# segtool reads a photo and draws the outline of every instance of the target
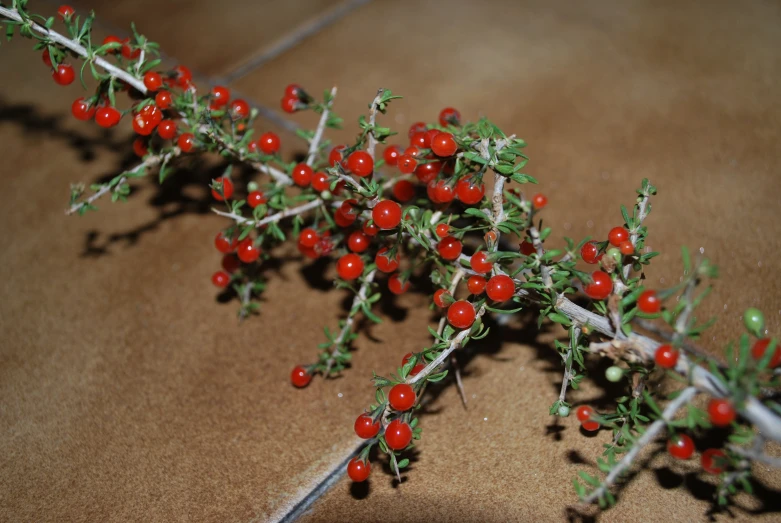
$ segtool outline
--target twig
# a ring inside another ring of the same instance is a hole
[[[615,467],[610,471],[603,483],[582,501],[585,503],[592,503],[604,495],[609,487],[613,485],[620,476],[629,468],[636,457],[645,446],[655,439],[658,434],[663,430],[680,408],[691,401],[699,391],[694,387],[688,387],[682,391],[680,395],[670,402],[663,411],[662,416],[651,424],[644,433]]]
[[[566,393],[572,377],[573,351],[577,348],[570,345],[565,355],[561,357],[564,359],[565,368],[560,391],[559,401],[563,403],[566,399]],[[574,336],[575,342],[577,345],[581,332],[581,328],[578,326],[574,326]]]
[[[31,29],[79,55],[88,61],[92,62],[103,69],[112,76],[120,79],[127,83],[143,94],[147,94],[147,89],[142,80],[138,79],[100,57],[96,56],[91,56],[87,49],[74,40],[69,39],[53,30],[47,29],[29,19],[23,19],[16,9],[10,9],[0,6],[0,15],[11,20],[25,24]]]
[[[248,316],[247,307],[250,303],[253,285],[253,282],[247,282],[242,288],[239,296],[241,302],[241,306],[239,314],[240,320],[244,319]]]
[[[366,299],[366,295],[371,284],[376,274],[376,270],[371,270],[363,280],[359,291],[354,298],[350,308],[350,312],[340,333],[334,343],[334,349],[330,357],[327,362],[327,366],[325,375],[328,376],[337,356],[341,351],[342,344],[352,329],[357,313],[358,306]]]
[[[216,132],[208,126],[203,125],[199,127],[199,131],[207,136],[214,142],[223,149],[227,151],[239,161],[246,163],[256,170],[269,175],[279,184],[284,185],[292,185],[292,178],[285,173],[275,168],[259,162],[247,160],[245,154],[246,150],[237,148],[232,144],[226,141]]]
[[[318,198],[300,206],[288,208],[283,211],[278,212],[257,221],[244,217],[240,215],[219,210],[212,208],[213,212],[218,215],[232,219],[239,225],[246,224],[251,224],[255,227],[260,227],[269,223],[275,223],[285,218],[304,213],[321,205],[324,202]]]
[[[311,167],[316,159],[318,150],[329,115],[332,104],[337,92],[337,88],[333,87],[330,93],[331,98],[328,104],[326,104],[321,115],[319,122],[310,144],[307,156],[306,164]]]
[[[762,462],[763,463],[776,468],[781,468],[781,458],[770,456],[760,450],[752,449],[748,449],[735,445],[731,444],[726,447],[731,451],[736,454],[754,461]]]
[[[630,231],[630,240],[633,246],[636,246],[637,240],[639,235],[639,231],[645,218],[649,215],[648,205],[650,197],[650,194],[643,194],[641,201],[638,204],[638,213],[636,226]],[[623,268],[623,274],[624,280],[628,279],[633,263],[626,263]]]
[[[377,94],[371,105],[370,110],[369,125],[371,129],[368,134],[367,147],[367,151],[373,161],[375,158],[375,149],[378,142],[377,141],[374,134],[374,129],[376,122],[376,117],[380,102],[385,89],[381,88],[377,90]]]

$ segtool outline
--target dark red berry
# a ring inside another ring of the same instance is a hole
[[[220,288],[224,288],[228,286],[230,282],[230,276],[227,272],[223,271],[216,271],[212,276],[212,283],[216,286]]]
[[[678,434],[669,439],[667,447],[668,451],[674,458],[683,460],[688,459],[693,455],[694,449],[694,444],[692,440],[688,435],[682,434]]]
[[[427,128],[426,124],[423,122],[416,122],[411,125],[408,131],[408,138],[412,138],[414,134],[418,133],[419,132],[424,132],[428,129]]]
[[[52,72],[52,77],[57,84],[65,86],[70,84],[74,81],[75,77],[75,72],[70,64],[59,63],[56,70]]]
[[[602,256],[599,252],[596,242],[587,242],[582,246],[581,251],[581,256],[583,260],[587,263],[592,264],[596,264],[601,260]]]
[[[214,243],[218,251],[225,254],[233,252],[237,244],[236,239],[230,239],[223,234],[223,232],[221,232],[216,235]]]
[[[389,423],[385,431],[385,439],[388,447],[393,450],[402,450],[408,446],[412,439],[412,430],[409,425],[397,419],[395,419]]]
[[[161,121],[157,128],[157,132],[160,137],[164,139],[171,139],[175,137],[177,133],[177,125],[173,120],[167,119]]]
[[[363,273],[364,265],[363,260],[356,254],[350,253],[342,256],[337,263],[337,272],[340,278],[350,281],[356,279]]]
[[[376,204],[372,211],[372,218],[375,224],[381,229],[387,230],[397,227],[401,221],[401,208],[398,203],[391,200],[382,200]]]
[[[576,416],[578,420],[582,423],[590,420],[594,413],[594,409],[587,405],[581,405],[576,410]]]
[[[390,291],[394,294],[399,295],[403,294],[408,291],[411,285],[409,281],[404,281],[404,283],[396,272],[388,279],[388,287]]]
[[[450,260],[454,260],[458,258],[462,251],[462,243],[457,239],[451,236],[447,236],[441,239],[437,246],[438,252],[443,259]]]
[[[447,107],[440,112],[439,117],[439,122],[442,127],[447,127],[445,126],[452,125],[459,126],[461,116],[459,112],[455,109],[451,107]]]
[[[472,275],[467,281],[467,287],[470,293],[474,295],[479,295],[483,293],[486,287],[487,282],[485,278],[477,275]]]
[[[368,439],[372,438],[378,434],[381,427],[380,422],[372,420],[371,416],[362,413],[355,421],[354,426],[355,433],[362,439]]]
[[[440,308],[447,308],[451,302],[452,298],[448,290],[444,289],[439,289],[434,293],[433,300],[436,306]]]
[[[535,254],[536,250],[534,246],[531,242],[525,240],[521,242],[519,248],[519,252],[524,255],[529,256]]]
[[[72,103],[71,109],[73,116],[79,120],[84,121],[89,120],[93,118],[96,112],[96,108],[90,104],[83,98],[79,98]]]
[[[361,231],[354,231],[349,235],[347,242],[348,248],[353,252],[357,253],[361,253],[367,250],[370,244],[369,237]]]
[[[450,228],[448,224],[444,223],[443,223],[436,225],[435,233],[439,238],[443,238],[447,236],[449,233]]]
[[[594,271],[592,274],[592,283],[585,286],[584,291],[591,299],[600,300],[607,298],[611,293],[613,289],[613,284],[612,280],[608,274],[602,271]]]
[[[398,167],[401,172],[405,174],[409,174],[413,173],[416,169],[417,165],[417,160],[412,156],[407,154],[403,154],[399,159],[397,163]]]
[[[472,269],[479,274],[485,274],[491,271],[493,267],[493,263],[492,263],[487,260],[488,256],[485,251],[479,251],[472,255],[470,259],[470,264]]]
[[[305,247],[314,247],[317,242],[319,238],[317,231],[311,228],[304,228],[299,234],[298,240],[299,244]]]
[[[515,285],[513,281],[508,275],[500,274],[489,279],[486,286],[486,293],[491,300],[501,303],[511,299],[515,292]]]
[[[133,144],[133,148],[134,154],[140,158],[142,158],[148,154],[148,148],[145,139],[139,137],[134,140]]]
[[[396,166],[400,157],[403,153],[403,150],[397,145],[393,145],[386,148],[383,153],[383,157],[387,165],[392,166]]]
[[[343,158],[342,155],[342,151],[347,147],[344,145],[337,145],[330,151],[328,160],[331,167],[333,167],[337,162],[341,162]]]
[[[643,312],[647,314],[657,314],[661,309],[661,300],[657,296],[655,290],[645,290],[639,295],[637,302],[638,308]]]
[[[406,180],[400,180],[394,184],[393,189],[393,195],[397,200],[402,202],[406,202],[412,199],[415,194],[415,190],[414,186],[410,181]]]
[[[156,94],[155,99],[155,104],[162,110],[168,109],[172,103],[172,99],[171,95],[169,91],[161,91]]]
[[[617,247],[620,246],[623,241],[629,240],[629,233],[627,229],[623,227],[615,227],[609,231],[608,237],[610,244]]]
[[[388,395],[388,400],[391,408],[397,411],[405,411],[410,409],[415,403],[416,399],[416,395],[411,386],[403,382],[392,387]]]
[[[292,370],[291,377],[291,381],[293,385],[299,388],[302,388],[309,384],[312,378],[311,374],[309,374],[305,368],[301,366],[297,366]]]
[[[121,44],[122,40],[118,37],[114,35],[106,36],[102,42],[102,46],[110,44]],[[116,49],[111,49],[106,51],[107,54],[116,54],[118,49],[114,48]]]
[[[399,262],[399,257],[398,253],[394,259],[390,259],[387,255],[388,249],[384,247],[377,251],[375,258],[375,263],[378,269],[382,272],[389,273],[394,272],[398,268]]]
[[[96,111],[95,118],[96,123],[102,127],[109,128],[117,125],[121,119],[121,115],[119,111],[112,107],[101,107]]]
[[[216,107],[221,107],[225,105],[229,102],[230,98],[230,92],[229,88],[222,86],[214,86],[211,91],[211,98],[212,104]]]
[[[364,223],[364,224],[362,229],[364,234],[369,237],[373,237],[377,235],[379,231],[379,229],[375,224],[368,222]]]
[[[362,482],[369,478],[371,467],[368,461],[365,462],[356,457],[351,459],[347,468],[348,475],[353,482]]]
[[[260,136],[258,141],[260,148],[262,152],[269,155],[274,154],[279,150],[281,143],[280,139],[278,135],[272,132],[267,132]]]
[[[434,136],[431,142],[431,149],[437,156],[444,157],[452,156],[458,150],[458,146],[452,134],[445,132],[440,132]]]
[[[216,200],[221,201],[228,199],[230,199],[233,194],[234,190],[234,186],[232,181],[228,178],[220,177],[214,180],[215,184],[221,184],[221,190],[212,189],[212,195]]]
[[[442,167],[442,163],[438,161],[427,161],[429,162],[420,164],[416,167],[414,172],[417,179],[423,183],[429,183],[439,175]]]
[[[461,329],[465,329],[471,327],[474,322],[476,316],[474,306],[469,302],[462,299],[451,304],[448,310],[447,317],[450,324],[455,327]]]
[[[261,252],[259,247],[255,246],[250,238],[246,238],[238,244],[237,251],[237,255],[242,262],[247,263],[251,263],[256,261],[259,257]]]
[[[195,138],[193,134],[189,133],[183,133],[178,137],[177,142],[177,146],[185,153],[190,152],[194,148],[195,142]]]
[[[768,338],[756,340],[751,351],[753,359],[760,361],[765,355],[772,340]],[[776,344],[773,355],[771,357],[768,366],[770,368],[778,367],[781,363],[781,348]]]
[[[631,255],[635,252],[635,248],[631,241],[627,240],[622,242],[621,243],[619,247],[620,252],[624,255]]]
[[[243,99],[237,99],[230,103],[230,112],[234,120],[237,120],[246,118],[249,116],[250,110],[249,104]]]
[[[67,5],[61,5],[58,9],[58,15],[61,20],[66,20],[73,16],[75,12],[74,7]]]
[[[148,90],[154,92],[158,90],[162,86],[163,82],[162,78],[160,74],[152,71],[145,73],[143,80],[144,84]]]
[[[734,407],[731,402],[725,399],[715,398],[710,400],[708,407],[708,412],[711,423],[717,427],[725,427],[730,425],[736,418],[736,412]]]
[[[456,195],[461,202],[467,205],[473,205],[478,203],[483,199],[485,192],[485,188],[483,184],[475,184],[469,179],[461,179],[456,185]]]
[[[124,58],[128,60],[134,60],[140,57],[141,49],[131,47],[130,39],[127,38],[122,41],[121,53]]]
[[[299,102],[297,97],[291,97],[285,96],[287,97],[283,97],[280,103],[281,107],[285,112],[289,113],[293,113],[297,111],[299,107]]]
[[[262,191],[253,191],[248,195],[247,200],[248,205],[253,209],[267,202],[267,199]]]
[[[717,475],[723,472],[728,462],[726,454],[720,449],[711,448],[703,451],[701,458],[701,465],[704,471],[711,474]]]
[[[305,187],[309,185],[312,179],[313,171],[311,167],[306,164],[300,163],[295,166],[292,172],[291,176],[295,184],[301,187]]]
[[[666,345],[660,345],[656,350],[654,359],[657,365],[662,368],[671,369],[676,366],[679,356],[679,351],[670,345],[664,344]]]

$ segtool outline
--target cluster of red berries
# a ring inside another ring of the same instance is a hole
[[[290,84],[285,88],[284,95],[280,103],[282,109],[288,113],[293,113],[299,110],[305,109],[308,105],[308,103],[311,99],[299,85],[295,84]]]
[[[687,434],[676,434],[668,440],[667,447],[669,454],[676,459],[687,460],[694,454],[695,448],[693,440]],[[717,475],[723,472],[727,463],[727,457],[723,450],[719,449],[711,448],[704,451],[701,456],[701,465],[704,471]]]

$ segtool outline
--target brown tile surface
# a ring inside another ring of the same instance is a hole
[[[295,391],[288,384],[292,365],[315,359],[317,343],[324,340],[320,325],[336,326],[344,293],[307,290],[301,262],[286,262],[281,270],[268,272],[270,282],[262,316],[238,326],[235,303],[219,304],[209,279],[220,260],[211,243],[223,222],[208,215],[211,202],[205,185],[210,173],[181,172],[159,191],[153,183],[139,183],[136,195],[127,205],[102,203],[100,212],[81,218],[63,216],[70,181],[91,181],[116,172],[130,151],[126,124],[107,138],[95,127],[70,118],[70,102],[81,94],[79,87],[55,87],[27,41],[15,41],[0,48],[3,67],[18,78],[0,87],[0,186],[4,247],[0,256],[4,277],[0,289],[0,427],[0,521],[263,521],[277,518],[312,489],[355,443],[349,428],[365,402],[365,385],[372,368],[383,368],[414,347],[414,340],[404,340],[390,352],[383,349],[396,327],[390,322],[373,329],[374,341],[363,337],[357,344],[364,354],[349,379],[315,382],[305,391]],[[310,269],[306,276],[328,287],[332,272]],[[425,332],[425,316],[410,319],[415,332]]]
[[[241,0],[218,3],[200,0],[178,1],[143,0],[131,2],[123,2],[92,0],[79,0],[72,4],[86,11],[92,8],[104,23],[110,24],[126,33],[130,33],[130,23],[135,22],[137,30],[152,40],[161,44],[161,49],[195,70],[207,75],[218,75],[229,70],[251,56],[257,51],[282,38],[300,24],[309,22],[340,3],[340,0],[299,0],[292,2]]]
[[[294,80],[316,93],[335,84],[340,88],[336,111],[353,123],[380,85],[408,98],[395,104],[385,121],[404,131],[412,121],[435,118],[440,107],[453,104],[472,120],[484,114],[529,141],[530,171],[550,198],[545,218],[556,236],[604,235],[620,221],[619,203],[631,205],[633,192],[643,177],[650,177],[660,190],[649,222],[651,247],[664,253],[647,273],[652,285],[668,286],[679,280],[681,244],[704,252],[721,266],[721,277],[699,315],[703,320],[717,313],[722,317],[701,343],[716,353],[742,330],[739,312],[751,305],[766,310],[770,332],[779,332],[781,305],[771,276],[779,270],[779,152],[781,96],[776,88],[781,70],[776,50],[781,42],[779,7],[765,2],[728,3],[628,2],[620,4],[487,1],[449,3],[446,12],[439,3],[372,3],[236,84],[264,104],[276,104],[285,84]],[[477,357],[465,386],[478,397],[464,414],[453,390],[446,391],[433,406],[437,414],[425,417],[419,459],[403,484],[395,488],[390,477],[376,473],[367,492],[343,482],[314,505],[306,521],[456,521],[561,520],[564,506],[574,498],[570,482],[575,470],[591,467],[607,435],[585,439],[569,419],[561,441],[554,443],[545,430],[550,421],[545,408],[555,397],[559,372],[540,360],[528,337],[510,331],[507,338],[525,340],[525,345],[505,344],[495,357]],[[671,464],[655,457],[656,473],[644,473],[624,491],[622,504],[604,519],[620,521],[704,520],[707,492],[693,477],[658,488],[657,475],[695,471],[696,464]],[[766,499],[777,495],[779,476],[764,474]],[[337,142],[350,139],[357,130],[355,125],[336,135]],[[588,462],[575,467],[567,458],[571,449]],[[296,115],[298,121],[311,125],[312,115]],[[737,519],[748,519],[750,512],[738,511]],[[584,392],[586,399],[600,395],[594,390]],[[373,43],[379,44],[375,54],[365,50]]]

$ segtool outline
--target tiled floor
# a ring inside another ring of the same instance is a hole
[[[307,289],[307,282],[331,277],[296,261],[274,270],[262,315],[237,329],[233,305],[219,305],[206,282],[217,260],[207,239],[217,227],[195,173],[181,175],[162,191],[143,184],[138,198],[81,219],[63,220],[61,210],[69,181],[98,179],[126,160],[127,134],[104,135],[68,118],[67,109],[79,88],[54,89],[23,41],[0,47],[1,69],[20,73],[0,86],[0,155],[8,168],[0,179],[7,249],[0,254],[0,264],[11,276],[2,282],[0,373],[0,426],[0,519],[12,521],[225,521],[264,521],[296,516],[307,507],[295,506],[336,470],[353,449],[352,419],[372,399],[367,377],[395,365],[401,353],[427,345],[425,297],[410,293],[382,313],[387,320],[357,341],[353,368],[342,378],[291,392],[286,375],[293,363],[310,360],[322,334],[317,326],[336,324],[343,294]],[[356,132],[355,121],[380,85],[406,96],[384,118],[401,129],[418,119],[432,119],[443,105],[456,105],[468,119],[486,115],[529,141],[530,169],[550,198],[547,220],[559,236],[603,235],[619,218],[618,203],[630,204],[639,179],[648,175],[661,189],[649,222],[652,247],[666,253],[649,273],[650,281],[668,285],[679,278],[679,245],[701,248],[721,266],[722,276],[701,315],[724,314],[703,345],[714,351],[740,332],[739,311],[752,304],[770,312],[769,329],[778,333],[781,304],[773,274],[778,273],[781,115],[780,8],[769,2],[670,2],[574,3],[533,1],[347,2],[307,0],[303,2],[92,2],[109,31],[133,21],[169,54],[209,78],[242,76],[230,84],[263,106],[276,109],[283,86],[293,80],[316,92],[338,85],[337,110],[348,123],[332,140],[345,141]],[[560,370],[550,356],[550,336],[514,324],[497,332],[465,366],[468,409],[464,411],[453,387],[443,389],[426,409],[423,439],[401,486],[377,468],[367,488],[340,480],[305,513],[304,521],[561,521],[574,496],[569,482],[577,470],[592,468],[606,434],[585,438],[571,419],[555,427],[545,408],[555,396]],[[602,521],[704,520],[711,488],[694,477],[695,463],[670,463],[661,455],[623,491],[621,503]],[[781,478],[759,467],[761,505],[741,497],[736,519],[774,520]],[[604,390],[586,388],[579,398],[599,398]],[[312,115],[295,115],[297,124],[312,126]],[[313,33],[291,47],[290,35]]]

